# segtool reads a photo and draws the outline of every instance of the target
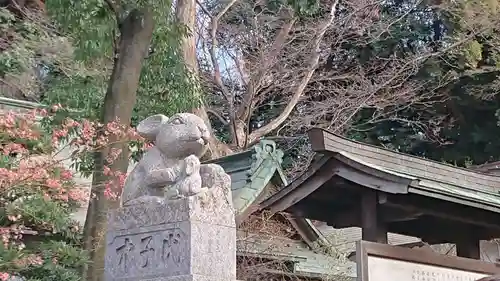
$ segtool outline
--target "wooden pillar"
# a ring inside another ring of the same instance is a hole
[[[384,222],[381,218],[380,213],[378,209],[379,205],[376,191],[368,190],[367,191],[363,191],[361,201],[361,218],[362,236],[362,240],[374,242],[387,244],[387,230]]]
[[[470,238],[471,239],[464,239],[456,243],[456,248],[457,256],[467,258],[480,260],[480,242],[478,239],[474,239]]]
[[[378,215],[377,219],[378,225],[378,229],[377,242],[379,243],[388,244],[388,241],[387,226],[380,214],[382,212],[378,211]]]

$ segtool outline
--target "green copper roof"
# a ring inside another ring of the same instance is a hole
[[[237,213],[241,213],[247,209],[263,192],[266,186],[270,183],[273,178],[279,179],[279,183],[286,185],[286,180],[281,167],[283,152],[276,148],[276,143],[269,140],[263,140],[247,151],[216,159],[206,162],[220,164],[231,177],[232,183],[231,187],[234,207]]]

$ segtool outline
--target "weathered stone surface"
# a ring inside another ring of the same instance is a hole
[[[123,205],[132,204],[133,200],[143,196],[151,196],[164,197],[173,188],[174,194],[182,197],[194,195],[201,192],[203,187],[209,187],[200,175],[200,165],[198,157],[202,156],[207,148],[210,133],[203,120],[194,114],[188,113],[180,113],[169,118],[160,114],[149,117],[139,123],[136,131],[143,137],[154,142],[154,146],[148,150],[127,178],[121,198]]]
[[[148,150],[135,168],[128,176],[122,196],[122,207],[111,212],[108,219],[109,223],[106,238],[105,276],[107,281],[172,280],[207,280],[232,281],[236,279],[236,227],[230,187],[231,179],[219,165],[213,164],[201,165],[198,158],[205,151],[209,135],[203,120],[193,114],[181,113],[169,119],[162,115],[156,115],[148,118],[141,122],[137,129],[142,136],[155,142],[155,146]]]
[[[229,187],[224,188],[220,187],[214,188],[209,188],[207,192],[193,196],[174,200],[158,197],[143,197],[135,200],[133,205],[129,205],[116,210],[109,214],[109,220],[108,231],[129,231],[133,229],[179,222],[188,220],[227,226],[232,226],[235,224],[234,219],[234,211],[231,203],[226,194],[230,194]]]
[[[232,205],[228,202],[222,187],[208,189],[208,191],[194,196],[173,200],[157,197],[144,197],[136,201],[134,205],[125,206],[109,214],[109,225],[106,239],[107,249],[105,269],[107,281],[126,280],[236,280],[236,230]]]

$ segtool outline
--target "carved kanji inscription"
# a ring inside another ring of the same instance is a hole
[[[145,237],[141,239],[142,250],[140,251],[141,261],[141,267],[144,268],[148,267],[151,263],[154,258],[155,252],[153,241],[153,236],[150,235]]]
[[[162,259],[165,264],[167,264],[171,261],[178,265],[182,262],[182,256],[180,252],[180,244],[182,237],[180,232],[173,230],[173,231],[165,233],[162,242]]]
[[[121,278],[141,276],[147,276],[155,271],[175,271],[182,267],[182,263],[185,259],[184,256],[189,254],[186,244],[187,240],[185,233],[181,229],[174,228],[154,232],[133,234],[115,237],[108,246],[116,250],[108,253],[108,264],[112,265],[112,271],[115,278]]]
[[[129,238],[125,238],[123,244],[116,248],[116,253],[118,257],[118,261],[117,267],[122,269],[126,273],[129,265],[130,265],[130,261],[132,257],[135,246],[134,245]]]

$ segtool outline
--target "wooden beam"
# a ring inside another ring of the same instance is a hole
[[[417,219],[421,216],[424,214],[422,212],[418,212],[406,210],[398,208],[392,208],[386,205],[382,205],[386,202],[380,202],[380,199],[379,202],[379,206],[381,214],[382,220],[387,223],[402,221],[408,221]]]
[[[292,183],[294,186],[288,190],[288,193],[282,194],[274,200],[267,200],[261,205],[265,208],[268,209],[273,213],[284,211],[302,200],[315,191],[320,188],[336,174],[337,163],[332,157],[325,157],[326,161],[320,165],[314,167],[314,172],[309,173],[309,171],[305,174],[305,178],[297,180]]]
[[[363,173],[368,176],[376,180],[376,183],[371,183],[370,185],[366,185],[366,187],[370,187],[374,184],[378,185],[377,189],[390,193],[408,193],[408,187],[414,180],[414,178],[407,176],[403,176],[388,172],[380,167],[374,166],[370,163],[362,162],[358,159],[353,159],[349,158],[349,154],[345,155],[339,153],[335,155],[335,158],[358,173],[358,174]],[[361,185],[365,186],[364,184]]]
[[[460,239],[456,242],[456,248],[457,256],[467,258],[476,259],[480,260],[480,240],[474,235],[478,230],[474,227],[469,227],[468,229],[464,229],[461,234],[456,238]]]
[[[377,236],[377,242],[379,243],[388,244],[388,232],[387,225],[380,217],[380,213],[378,210],[377,215],[378,215],[377,220],[378,227]]]
[[[301,217],[297,217],[290,214],[284,213],[282,213],[285,218],[286,218],[299,234],[300,236],[308,246],[312,249],[314,249],[316,245],[314,243],[318,240],[319,236],[312,228],[307,222],[305,218]]]
[[[409,180],[403,180],[400,178],[396,181],[393,180],[397,177],[390,175],[383,175],[383,173],[377,170],[367,167],[363,167],[359,163],[356,168],[349,166],[350,162],[353,166],[355,161],[347,161],[347,159],[339,160],[346,164],[339,166],[338,171],[338,176],[345,179],[355,183],[365,188],[369,188],[386,192],[393,193],[407,193],[408,187],[411,181]],[[341,159],[346,158],[341,155],[339,155],[334,157],[337,159]],[[349,162],[348,164],[343,161]]]
[[[497,230],[500,234],[500,214],[458,204],[430,198],[418,195],[388,195],[388,198],[384,205],[409,211],[428,215],[450,221],[459,222],[464,224],[481,226],[491,230]]]
[[[362,236],[362,240],[381,243],[387,244],[387,229],[384,222],[381,219],[378,203],[377,192],[372,190],[367,190],[361,194],[361,218]]]
[[[286,187],[282,189],[272,196],[259,204],[259,209],[273,209],[278,211],[282,211],[290,206],[284,206],[283,198],[285,198],[295,191],[295,189],[301,188],[304,182],[311,177],[325,165],[333,157],[329,156],[324,156],[317,161],[313,162],[306,171]]]
[[[311,200],[308,198],[305,200],[303,200],[287,209],[287,211],[297,217],[302,217],[325,222],[329,225],[339,228],[354,226],[360,226],[360,212],[359,208],[357,209],[349,210],[334,208],[335,204],[329,203],[322,201]]]
[[[374,242],[378,242],[379,235],[378,232],[377,200],[376,194],[375,192],[371,192],[368,190],[362,194],[360,206],[361,208],[361,220],[362,236],[362,240]]]
[[[304,217],[325,222],[329,225],[336,228],[342,228],[356,226],[361,227],[361,205],[359,197],[356,201],[352,201],[352,203],[344,204],[353,198],[348,198],[342,196],[345,194],[339,194],[339,197],[334,201],[319,200],[315,197],[310,196],[304,200],[287,209],[287,212],[291,213],[298,217]],[[386,224],[394,222],[414,220],[418,218],[422,213],[411,212],[401,209],[394,209],[379,204],[377,208],[378,216],[378,220]],[[339,205],[341,201],[342,206]]]
[[[480,260],[480,241],[476,239],[476,240],[470,239],[472,240],[461,241],[456,243],[456,246],[457,256],[467,258],[475,259]]]
[[[325,145],[325,139],[324,132],[322,129],[318,128],[313,128],[308,131],[308,136],[311,146],[312,150],[316,152],[322,152],[326,150]]]
[[[455,234],[460,233],[461,227],[463,225],[455,226],[434,221],[424,218],[423,218],[409,222],[393,222],[388,224],[388,231],[392,233],[396,233],[409,236],[418,237],[429,244],[456,243],[452,240],[456,238]]]

